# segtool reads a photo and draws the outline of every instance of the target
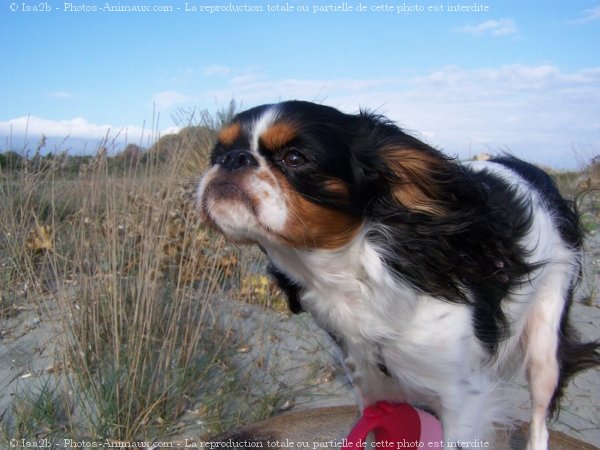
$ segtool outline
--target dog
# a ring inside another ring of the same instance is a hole
[[[494,425],[510,419],[511,409],[502,408],[506,382],[521,369],[527,373],[532,402],[528,450],[546,450],[548,437],[546,419],[558,412],[560,398],[569,379],[582,370],[600,364],[600,342],[582,342],[568,320],[573,293],[581,273],[583,236],[574,207],[562,197],[547,173],[510,155],[462,164],[405,132],[385,117],[368,111],[350,115],[324,105],[295,100],[255,107],[238,114],[220,132],[207,169],[197,187],[197,207],[204,222],[234,241],[257,244],[271,260],[269,270],[286,294],[292,312],[307,311],[334,340],[344,354],[344,365],[357,391],[361,409],[380,400],[425,404],[442,421],[446,448],[460,448],[462,443],[484,438]]]

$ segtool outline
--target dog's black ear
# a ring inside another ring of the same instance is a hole
[[[382,203],[391,210],[403,210],[423,216],[436,217],[445,216],[452,209],[453,191],[460,180],[462,170],[453,159],[446,156],[436,149],[408,134],[392,122],[382,116],[363,111],[358,119],[351,142],[353,181],[352,188],[356,190],[352,198],[358,198],[360,205],[367,205],[367,213],[372,206],[376,208]]]
[[[290,311],[295,314],[304,312],[301,304],[299,298],[301,291],[301,287],[288,278],[285,274],[272,264],[269,264],[267,271],[276,281],[280,289],[285,293]]]
[[[420,142],[410,138],[414,146],[396,145],[382,148],[380,154],[387,172],[385,176],[390,187],[391,199],[400,206],[414,212],[434,217],[445,216],[454,199],[450,192],[457,188],[456,183],[460,183],[460,176],[461,169],[449,159],[436,150]]]

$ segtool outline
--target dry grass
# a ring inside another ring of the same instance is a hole
[[[63,170],[65,159],[56,158],[43,166],[28,163],[19,170],[2,170],[0,182],[0,251],[2,256],[0,278],[0,320],[18,312],[20,305],[33,302],[43,311],[51,302],[60,313],[64,351],[61,371],[41,390],[20,397],[11,413],[0,419],[5,438],[26,438],[63,435],[127,440],[164,433],[185,413],[196,407],[208,424],[236,423],[235,414],[223,399],[240,401],[239,386],[225,381],[234,379],[230,359],[239,344],[235,336],[211,309],[211,299],[226,292],[264,305],[277,304],[278,294],[261,274],[264,263],[256,251],[230,247],[198,223],[193,203],[194,184],[206,161],[212,134],[187,133],[190,138],[171,145],[168,153],[156,150],[143,160],[121,162],[117,168],[100,145],[98,154],[74,174]],[[51,414],[39,414],[40,419],[31,423],[32,410],[60,411],[60,419]],[[66,391],[73,392],[66,408],[62,400]],[[266,407],[263,416],[274,412]],[[203,404],[193,404],[200,397]]]

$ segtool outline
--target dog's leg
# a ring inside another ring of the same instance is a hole
[[[527,347],[526,366],[532,403],[531,422],[527,450],[547,450],[548,434],[546,420],[550,403],[557,387],[559,378],[558,345],[558,333],[561,315],[564,305],[563,293],[566,291],[556,282],[550,282],[539,292],[543,297],[535,304],[530,312],[527,327]],[[556,275],[558,279],[563,277]]]
[[[535,348],[536,355],[532,350],[527,362],[527,369],[532,402],[531,423],[527,450],[543,450],[547,449],[548,432],[546,422],[547,413],[550,402],[557,386],[559,370],[556,358],[557,340],[551,333],[540,330],[540,328],[550,328],[547,324],[543,322],[544,318],[535,319],[537,323],[531,327],[536,329],[529,334],[529,346]]]
[[[479,446],[488,439],[489,429],[492,425],[488,419],[489,387],[479,376],[473,376],[469,379],[464,379],[457,382],[452,382],[453,386],[447,385],[445,389],[446,394],[441,400],[441,407],[440,416],[444,432],[444,448],[462,448],[460,444],[468,442],[470,446]]]

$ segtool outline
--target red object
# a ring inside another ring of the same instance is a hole
[[[419,447],[419,443],[442,441],[442,435],[441,424],[432,416],[405,403],[393,404],[382,401],[366,408],[363,412],[362,416],[353,428],[344,443],[343,450],[354,450],[366,447],[366,440],[369,434],[373,432],[377,448],[403,448]]]

